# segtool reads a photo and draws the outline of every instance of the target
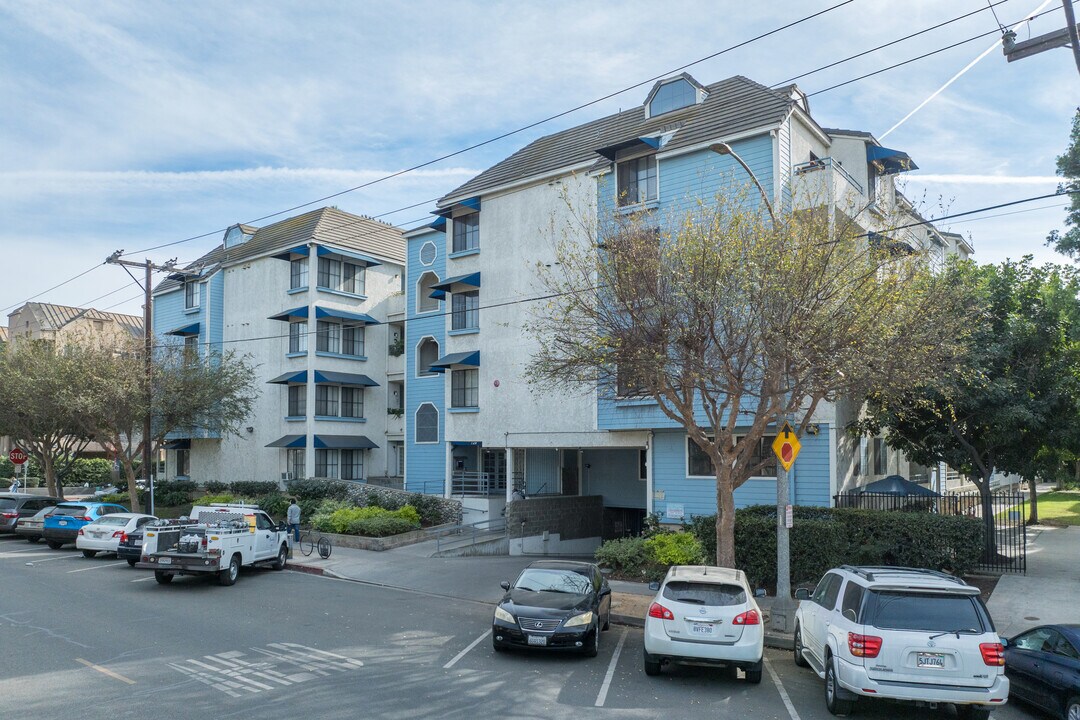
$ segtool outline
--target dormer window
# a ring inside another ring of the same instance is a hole
[[[655,86],[646,101],[647,116],[651,118],[700,103],[705,99],[706,94],[703,87],[685,73],[678,77],[670,80],[662,81]]]

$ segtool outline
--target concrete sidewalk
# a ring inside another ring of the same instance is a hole
[[[1080,526],[1058,527],[1032,525],[1027,528],[1027,575],[1006,574],[1001,577],[988,602],[988,607],[1000,635],[1010,637],[1034,626],[1049,623],[1080,623],[1080,530]]]

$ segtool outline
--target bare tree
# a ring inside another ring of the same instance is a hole
[[[843,397],[862,398],[871,389],[906,387],[951,367],[965,332],[966,300],[950,281],[950,272],[932,273],[925,258],[894,242],[873,242],[852,223],[821,210],[777,213],[774,223],[738,196],[700,202],[678,215],[622,214],[592,222],[575,215],[578,224],[556,241],[557,263],[537,269],[550,301],[534,311],[529,327],[541,346],[527,370],[531,383],[619,395],[633,394],[652,399],[663,414],[684,427],[690,440],[710,459],[717,483],[717,564],[734,567],[734,491],[771,462],[759,452],[762,438],[782,420],[790,420],[801,436],[822,404]]]

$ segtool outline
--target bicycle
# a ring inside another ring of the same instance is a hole
[[[302,532],[299,543],[300,549],[304,556],[310,556],[317,547],[319,556],[323,559],[329,558],[332,552],[332,544],[329,538],[320,531],[308,528]]]

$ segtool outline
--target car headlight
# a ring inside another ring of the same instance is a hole
[[[505,622],[511,623],[515,623],[516,621],[513,615],[507,611],[500,607],[496,607],[494,615],[495,619],[501,620]]]
[[[591,611],[574,616],[570,618],[564,623],[564,627],[571,627],[587,625],[591,624],[593,619],[593,612]]]

